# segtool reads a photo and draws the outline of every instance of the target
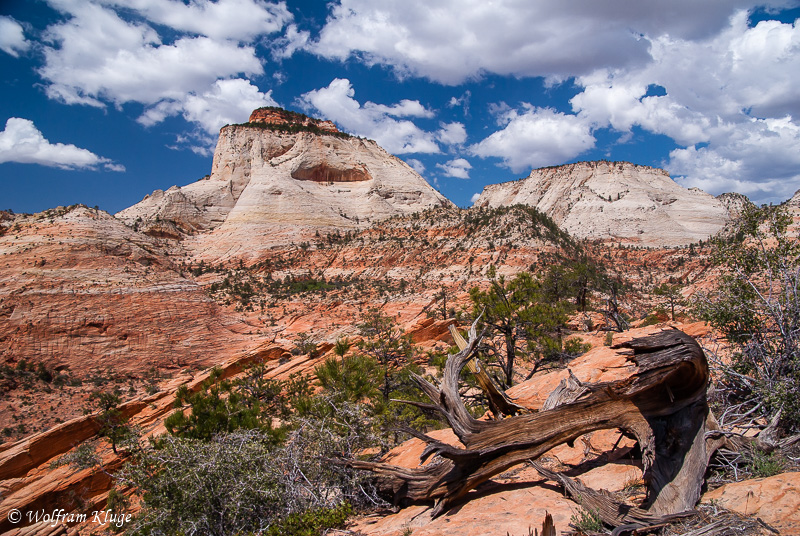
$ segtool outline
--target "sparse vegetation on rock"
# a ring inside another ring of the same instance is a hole
[[[727,423],[746,424],[758,418],[773,419],[779,412],[781,423],[788,432],[800,432],[800,244],[795,236],[786,233],[791,220],[782,207],[750,207],[745,208],[729,235],[717,240],[715,259],[724,269],[716,291],[698,296],[696,303],[697,311],[725,336],[733,351],[730,361],[717,363],[722,373],[717,393],[725,407],[723,417]]]
[[[490,290],[482,291],[475,287],[469,293],[474,307],[472,313],[474,318],[480,317],[481,326],[485,326],[490,330],[487,334],[488,344],[484,352],[489,366],[497,366],[502,371],[500,384],[509,389],[515,382],[515,369],[523,359],[527,369],[523,375],[531,378],[540,364],[563,351],[559,332],[566,322],[567,307],[561,302],[548,299],[541,283],[528,272],[521,272],[508,282],[504,276],[498,276],[493,265],[488,274],[491,284]],[[501,340],[495,343],[494,336]]]

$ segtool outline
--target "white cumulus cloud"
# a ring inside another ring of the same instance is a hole
[[[405,160],[407,164],[419,174],[422,175],[426,169],[424,164],[420,160],[411,158]]]
[[[30,42],[26,40],[22,26],[17,21],[10,17],[4,16],[0,16],[0,49],[10,55],[17,58],[21,52],[27,51],[30,47]]]
[[[437,139],[446,145],[461,145],[467,140],[467,133],[464,124],[458,122],[446,123],[440,123],[440,129],[436,134]]]
[[[264,67],[253,43],[267,35],[281,31],[293,19],[285,3],[260,0],[194,0],[188,3],[176,0],[47,0],[66,18],[48,27],[44,34],[44,64],[37,70],[45,82],[45,91],[50,98],[69,104],[80,104],[100,107],[139,103],[144,107],[139,122],[152,126],[170,116],[180,116],[197,125],[206,133],[215,132],[224,122],[244,122],[254,107],[276,104],[269,91],[262,92],[246,78],[265,74]]]
[[[536,2],[465,0],[442,0],[432,3],[425,0],[337,0],[320,34],[307,42],[306,49],[325,58],[390,67],[398,77],[424,77],[443,84],[455,85],[489,75],[544,78],[550,86],[571,79],[581,91],[572,101],[572,112],[558,111],[497,109],[502,129],[471,147],[477,156],[497,156],[514,169],[562,163],[594,145],[594,132],[604,128],[621,132],[620,142],[630,139],[635,128],[671,138],[679,146],[664,164],[686,184],[702,184],[713,194],[734,187],[755,193],[757,201],[779,201],[780,193],[800,187],[796,177],[794,138],[789,127],[776,128],[778,121],[797,126],[800,113],[800,24],[767,19],[752,25],[750,15],[755,9],[768,12],[796,6],[796,2],[773,0],[758,4],[748,0],[675,0],[654,10],[651,2],[541,0]],[[761,167],[759,155],[768,153],[773,160],[768,168]],[[463,98],[451,98],[448,107],[462,105]],[[666,90],[652,92],[654,85]]]
[[[249,42],[258,36],[279,31],[293,18],[284,2],[272,3],[261,0],[192,0],[189,4],[176,0],[99,0],[101,4],[134,10],[150,21],[181,31],[203,35],[218,40],[230,39]]]
[[[623,70],[601,69],[576,81],[585,89],[571,100],[573,111],[596,128],[608,127],[629,134],[636,125],[652,133],[666,135],[682,146],[670,153],[666,168],[685,185],[699,187],[714,194],[732,190],[751,195],[756,202],[782,201],[800,186],[797,130],[800,110],[800,25],[765,20],[751,27],[745,11],[731,17],[729,24],[718,33],[701,40],[681,39],[666,35],[651,39],[652,62],[637,69]],[[666,94],[646,96],[651,85],[659,85]]]
[[[672,150],[667,168],[685,186],[695,186],[715,194],[732,190],[747,195],[757,202],[766,201],[778,202],[790,198],[800,185],[800,125],[788,116],[778,119],[750,119],[746,124],[728,125],[724,135],[721,128],[714,136],[715,144],[701,147],[694,146]]]
[[[562,163],[594,147],[595,141],[588,122],[574,114],[565,114],[549,108],[541,108],[525,105],[521,113],[516,110],[506,111],[503,118],[507,126],[470,147],[472,153],[481,157],[497,157],[502,159],[505,165],[515,172],[519,172],[534,168]]]
[[[72,144],[50,143],[35,126],[33,122],[27,119],[12,117],[7,120],[5,128],[0,134],[0,163],[11,162],[20,163],[37,164],[65,169],[96,169],[99,165],[110,171],[125,171],[124,167],[106,158],[101,157],[86,149],[82,149]]]
[[[190,133],[179,138],[178,145],[171,148],[187,147],[194,152],[206,156],[212,154],[217,141],[216,134],[223,125],[245,122],[253,110],[260,107],[277,105],[271,95],[271,91],[263,93],[248,81],[241,79],[216,80],[208,90],[199,94],[189,93],[181,100],[165,100],[150,108],[139,118],[139,122],[147,127],[159,123],[169,116],[180,115],[190,122],[200,125],[203,131]]]
[[[140,118],[140,122],[148,126],[161,122],[168,116],[180,114],[188,121],[200,124],[207,133],[215,133],[223,126],[227,124],[244,122],[254,109],[265,106],[274,106],[278,104],[271,98],[271,91],[263,93],[248,81],[241,79],[218,80],[207,90],[199,94],[189,93],[181,101],[163,101],[156,106],[150,109]]]
[[[434,116],[433,112],[425,108],[419,101],[415,100],[403,99],[399,103],[389,106],[377,104],[370,102],[365,103],[364,108],[376,113],[398,117],[413,117],[430,118]]]
[[[327,87],[311,91],[302,95],[301,102],[307,108],[312,108],[324,117],[335,122],[348,132],[375,140],[388,151],[396,154],[413,153],[439,153],[440,149],[434,140],[434,135],[419,128],[412,121],[396,119],[392,116],[413,115],[427,117],[424,107],[417,101],[404,100],[397,104],[388,106],[369,102],[361,104],[354,98],[355,92],[349,79],[334,79]]]
[[[72,9],[71,18],[65,22],[51,26],[47,33],[48,40],[57,46],[45,48],[45,63],[40,69],[40,75],[50,83],[47,88],[48,95],[70,104],[80,103],[101,106],[103,100],[119,105],[128,102],[137,102],[150,105],[166,99],[179,100],[189,93],[205,90],[219,78],[243,73],[262,74],[263,68],[252,47],[242,46],[230,41],[218,41],[205,37],[183,37],[170,44],[162,44],[161,37],[148,25],[125,22],[115,12],[88,2]]]
[[[591,73],[599,65],[617,68],[645,64],[649,59],[649,44],[644,35],[670,35],[678,38],[697,39],[714,34],[721,29],[736,10],[751,7],[748,0],[709,0],[699,3],[693,0],[674,0],[655,9],[650,2],[621,2],[614,0],[596,0],[576,3],[553,0],[522,2],[515,0],[441,0],[434,3],[424,0],[341,0],[333,6],[327,22],[317,39],[309,43],[308,49],[324,57],[343,60],[354,56],[367,63],[391,66],[400,75],[422,76],[445,84],[457,84],[485,73],[519,76],[540,76],[556,79]]]
[[[447,176],[463,179],[469,179],[469,170],[472,169],[472,165],[464,158],[457,158],[447,162],[444,164],[437,164],[436,167],[441,170]]]

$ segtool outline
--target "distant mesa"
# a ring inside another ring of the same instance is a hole
[[[475,204],[481,207],[492,207],[522,204],[532,206],[551,217],[563,229],[575,237],[651,247],[679,246],[708,239],[722,229],[731,217],[731,213],[740,210],[744,197],[730,196],[719,199],[696,188],[686,189],[674,182],[665,170],[626,162],[595,161],[556,166],[533,170],[526,179],[486,186]]]
[[[116,214],[119,219],[154,237],[191,238],[191,248],[210,261],[260,256],[260,252],[276,245],[305,241],[324,233],[363,228],[381,220],[440,206],[454,206],[406,163],[382,149],[376,142],[340,132],[333,123],[272,106],[253,110],[247,123],[224,126],[220,131],[210,175],[186,186],[157,190],[137,204]],[[525,179],[486,186],[475,205],[479,207],[495,207],[521,204],[535,207],[574,237],[647,247],[680,246],[706,239],[718,233],[748,202],[744,196],[729,194],[716,198],[696,188],[685,189],[673,181],[666,170],[624,162],[595,161],[536,169]]]

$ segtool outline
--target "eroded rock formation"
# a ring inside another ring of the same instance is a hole
[[[250,123],[261,123],[278,126],[293,127],[297,126],[308,127],[312,127],[324,131],[334,133],[340,132],[333,122],[321,120],[309,117],[302,114],[274,107],[264,107],[254,110],[251,114],[248,121]]]
[[[526,179],[487,186],[475,204],[479,206],[497,207],[520,203],[532,206],[552,217],[559,226],[575,237],[618,242],[629,245],[660,246],[684,245],[706,239],[721,230],[729,219],[728,204],[696,188],[686,189],[674,182],[664,170],[622,162],[579,162],[578,163],[533,170]]]
[[[212,364],[211,353],[242,349],[245,337],[236,334],[238,321],[225,315],[196,282],[184,276],[162,244],[156,239],[133,231],[106,213],[80,206],[18,218],[14,232],[0,237],[1,260],[0,285],[0,361],[27,359],[53,367],[68,364],[74,369],[112,368],[121,373],[140,372],[150,366],[174,363],[178,366]]]
[[[165,192],[158,190],[139,203],[117,214],[125,223],[150,229],[156,222],[167,220],[186,232],[211,231],[193,237],[191,245],[201,259],[216,260],[258,256],[259,251],[275,245],[307,240],[318,231],[362,228],[372,222],[433,207],[452,204],[405,163],[382,149],[375,142],[342,134],[331,124],[298,114],[267,109],[254,111],[249,124],[222,127],[210,175],[202,180],[182,187],[174,186]]]

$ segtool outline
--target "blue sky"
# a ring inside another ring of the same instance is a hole
[[[344,131],[371,138],[415,167],[427,180],[458,205],[467,207],[485,185],[525,177],[533,168],[594,159],[620,160],[666,168],[680,184],[717,194],[728,191],[742,192],[757,202],[783,202],[800,187],[800,7],[796,0],[764,4],[740,0],[611,1],[607,0],[381,0],[292,1],[238,0],[4,0],[0,5],[0,171],[0,208],[26,213],[79,202],[116,213],[155,189],[187,184],[209,173],[217,132],[223,124],[246,121],[252,108],[277,105],[334,121]]]

